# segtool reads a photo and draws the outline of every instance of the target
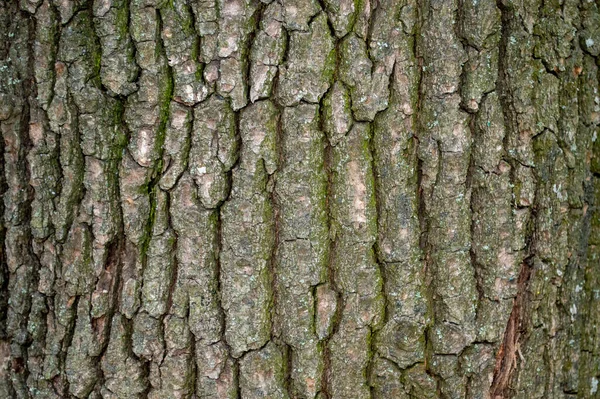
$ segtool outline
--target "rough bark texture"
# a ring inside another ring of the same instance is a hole
[[[458,398],[600,398],[600,66],[600,0],[93,0],[5,0],[0,2],[0,109],[1,147],[0,388],[0,398],[271,398],[275,399]]]

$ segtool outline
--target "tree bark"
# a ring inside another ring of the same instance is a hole
[[[600,97],[600,0],[135,0],[5,0],[0,3],[0,96],[2,224],[0,228],[0,398],[269,398],[278,399],[455,398],[600,398]]]

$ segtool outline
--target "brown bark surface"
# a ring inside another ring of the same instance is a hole
[[[600,0],[59,0],[5,0],[0,2],[0,214],[0,398],[206,398],[223,399],[600,398]]]

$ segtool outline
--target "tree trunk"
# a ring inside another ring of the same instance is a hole
[[[2,225],[0,231],[0,398],[261,398],[285,399],[441,398],[600,398],[600,94],[600,0],[357,0],[5,0],[0,3],[0,96]]]

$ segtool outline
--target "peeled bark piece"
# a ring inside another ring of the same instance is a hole
[[[355,119],[362,121],[372,121],[376,113],[385,109],[388,105],[389,92],[388,87],[389,76],[391,69],[387,71],[384,65],[373,64],[367,53],[367,48],[366,43],[355,35],[350,35],[341,42],[340,51],[342,60],[340,67],[340,78],[350,89],[352,100],[352,107]]]
[[[209,99],[195,108],[189,162],[189,170],[196,183],[202,203],[206,208],[214,208],[226,198],[230,190],[229,171],[237,159],[238,142],[236,136],[236,131],[234,115],[227,102],[212,95]]]
[[[277,2],[273,2],[265,9],[263,18],[261,19],[260,28],[253,42],[250,57],[251,63],[249,80],[250,82],[250,99],[253,103],[258,99],[267,98],[271,95],[274,79],[284,56],[287,34],[282,24],[283,16],[283,7]]]
[[[189,3],[194,15],[196,31],[200,36],[199,60],[207,65],[213,61],[218,65],[218,74],[207,81],[216,83],[216,92],[222,96],[231,100],[231,108],[236,111],[246,106],[248,101],[248,84],[247,80],[248,56],[251,43],[250,39],[256,28],[258,8],[258,2],[247,0],[209,0]]]
[[[252,399],[264,398],[285,399],[289,398],[285,390],[284,384],[283,365],[283,355],[277,346],[272,343],[268,343],[264,348],[246,355],[240,365],[240,385],[242,397]]]
[[[126,396],[136,398],[141,397],[145,389],[147,382],[141,362],[130,355],[128,324],[127,320],[121,315],[115,315],[113,318],[109,345],[102,359],[102,369],[106,377],[105,390],[109,392],[105,396],[112,397],[119,397]]]
[[[174,266],[177,270],[176,275],[170,273],[171,283],[166,303],[171,305],[168,312],[182,318],[188,317],[188,325],[195,338],[211,344],[219,341],[222,333],[222,321],[223,315],[220,306],[218,292],[218,266],[216,262],[218,217],[217,211],[206,209],[202,206],[197,194],[195,185],[189,175],[184,174],[170,197],[170,220],[174,230],[176,242],[176,249]]]
[[[323,99],[324,111],[323,109],[324,119],[324,127],[327,134],[329,143],[335,145],[346,135],[352,126],[353,122],[351,109],[350,96],[345,86],[339,82],[335,82],[330,90]]]
[[[202,66],[197,58],[197,49],[199,45],[199,40],[193,28],[193,16],[185,1],[173,1],[173,7],[165,7],[161,9],[161,20],[163,24],[161,35],[164,44],[169,66],[173,69],[173,96],[175,100],[187,105],[194,105],[204,100],[211,91],[201,75]]]
[[[600,395],[600,339],[598,335],[600,159],[600,11],[598,1],[562,0],[74,0],[15,0],[0,2],[0,398],[388,399],[431,398],[594,398]]]
[[[294,32],[290,34],[287,62],[281,66],[279,72],[280,76],[276,95],[282,105],[287,106],[292,106],[303,100],[310,103],[318,103],[331,84],[333,72],[335,67],[335,52],[334,41],[329,31],[326,17],[322,12],[310,23],[310,32]]]
[[[303,104],[293,108],[286,108],[282,116],[282,156],[285,161],[279,169],[275,190],[280,220],[278,227],[280,244],[277,249],[277,263],[275,287],[277,295],[276,321],[281,339],[291,347],[292,377],[292,389],[304,397],[314,397],[321,386],[323,363],[322,351],[314,326],[316,301],[313,288],[323,281],[327,268],[327,257],[329,248],[325,197],[323,193],[327,190],[324,166],[324,133],[318,129],[318,106]]]
[[[358,9],[361,5],[362,2],[353,0],[327,0],[324,1],[329,20],[331,21],[336,37],[343,38],[350,30],[353,26],[356,20],[356,16]]]
[[[271,194],[267,191],[269,175],[277,170],[277,126],[279,116],[275,107],[270,101],[261,101],[251,105],[243,111],[240,120],[240,133],[242,142],[239,165],[233,170],[231,196],[221,209],[222,230],[221,275],[222,303],[226,318],[226,328],[225,335],[234,357],[239,357],[246,351],[260,348],[269,340],[271,327],[270,306],[272,299],[272,273],[270,265],[275,241],[275,222]]]
[[[129,32],[128,22],[129,16],[129,3],[123,0],[109,1],[95,0],[93,6],[94,24],[102,49],[102,53],[100,74],[103,84],[113,93],[126,96],[138,89],[136,81],[139,72],[139,68],[135,61],[133,44]]]
[[[283,0],[285,28],[289,31],[305,31],[309,30],[309,23],[312,17],[319,13],[320,7],[316,0]]]
[[[341,295],[342,313],[338,328],[331,337],[328,346],[330,353],[331,369],[328,382],[332,398],[369,398],[368,382],[366,378],[371,355],[367,342],[372,339],[372,331],[378,328],[383,319],[384,309],[384,298],[382,294],[382,275],[373,250],[377,229],[373,170],[369,143],[371,132],[369,124],[357,123],[345,138],[333,148],[332,167],[333,171],[331,212],[332,220],[331,230],[335,241],[332,263],[335,277],[334,282]]]
[[[191,134],[193,116],[192,111],[186,107],[172,101],[170,105],[169,118],[165,133],[165,140],[163,150],[163,171],[159,183],[161,189],[165,190],[169,190],[173,188],[187,167],[190,148]]]

